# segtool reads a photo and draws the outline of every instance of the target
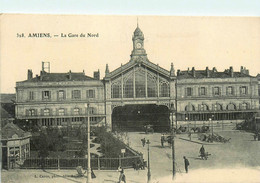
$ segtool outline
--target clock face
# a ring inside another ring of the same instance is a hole
[[[141,48],[142,46],[142,44],[141,43],[137,43],[136,46],[137,48]]]

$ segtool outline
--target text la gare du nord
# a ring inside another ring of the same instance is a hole
[[[66,37],[70,38],[87,37],[93,37],[95,38],[99,37],[99,33],[62,33],[58,34],[44,33],[29,33],[28,32],[27,37],[25,33],[17,33],[17,37],[20,38],[26,38],[24,37],[33,38],[50,38],[55,37],[68,38]]]

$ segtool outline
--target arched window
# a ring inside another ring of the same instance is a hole
[[[163,82],[162,84],[161,82],[160,89],[160,97],[169,97],[169,88],[168,84]]]
[[[203,111],[208,111],[209,109],[208,105],[204,104],[201,104],[200,106],[200,110]]]
[[[240,104],[240,109],[243,110],[249,109],[249,104],[244,102],[245,103]]]
[[[140,70],[139,72],[136,72],[135,75],[135,90],[136,98],[141,98],[145,97],[146,94],[145,89],[145,77],[144,72],[143,74]]]
[[[124,84],[124,98],[133,98],[133,79],[134,78],[130,77],[128,79]]]
[[[152,78],[154,77],[150,74],[147,74],[147,88],[148,92],[146,93],[148,93],[148,97],[157,97],[157,82],[155,78]]]
[[[195,111],[195,109],[194,105],[188,105],[185,107],[185,111]]]
[[[213,111],[219,111],[223,110],[221,105],[219,104],[213,104],[213,108],[212,106]]]
[[[119,84],[113,84],[111,90],[112,88],[111,95],[112,93],[112,98],[121,98],[121,85]]]
[[[236,106],[233,104],[231,103],[227,105],[227,110],[236,110]]]

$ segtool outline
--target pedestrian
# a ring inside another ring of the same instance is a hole
[[[94,173],[92,167],[91,170],[91,177],[92,179],[96,178],[96,175]]]
[[[142,140],[141,138],[142,146],[144,147],[146,142],[144,141],[146,141],[144,137]]]
[[[161,146],[164,147],[164,144],[165,138],[163,133],[161,136]]]
[[[190,142],[191,140],[191,132],[189,130],[188,135]]]
[[[188,169],[189,163],[188,159],[184,156],[183,155],[185,168],[186,173],[188,173]]]
[[[126,178],[124,173],[124,169],[120,166],[118,169],[119,173],[120,171],[119,179],[118,183],[124,182],[125,183],[126,183]]]
[[[201,146],[199,153],[200,151],[200,155],[203,160],[205,157],[205,150],[203,144],[202,147]]]

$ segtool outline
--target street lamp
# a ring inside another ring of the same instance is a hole
[[[148,140],[147,139],[146,144],[148,144],[148,168],[147,179],[147,183],[150,183],[151,179],[151,175],[150,166],[150,161],[149,148],[150,141]]]
[[[87,173],[87,183],[91,183],[91,168],[90,153],[90,120],[89,107],[89,103],[87,103],[87,143],[88,141],[87,145],[88,151],[87,158],[88,162]]]
[[[211,125],[212,129],[212,137],[213,135],[213,124],[212,118],[209,118],[209,122],[211,122],[212,121]]]
[[[188,128],[188,130],[189,132],[189,128],[188,117],[185,117],[185,121],[186,121]]]
[[[172,126],[171,135],[172,151],[172,158],[173,174],[173,178],[172,176],[173,180],[175,176],[175,156],[174,141],[174,127],[173,119],[173,115],[174,111],[176,115],[175,114],[176,126],[176,131],[177,129],[177,104],[176,106],[176,110],[175,110],[173,105],[171,106],[172,118]]]

